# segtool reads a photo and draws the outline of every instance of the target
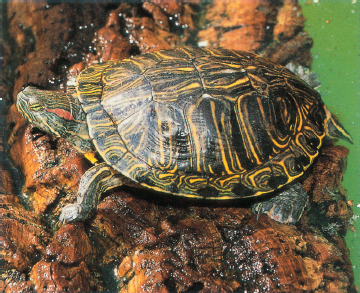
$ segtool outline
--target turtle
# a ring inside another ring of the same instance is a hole
[[[253,53],[216,48],[180,47],[174,49],[156,51],[121,60],[112,60],[92,65],[81,72],[77,78],[75,88],[65,93],[43,90],[28,86],[17,95],[17,108],[23,117],[40,129],[68,140],[77,150],[91,158],[94,165],[84,173],[80,181],[76,203],[68,204],[62,209],[59,221],[66,222],[85,221],[101,200],[101,194],[114,187],[128,185],[143,188],[177,198],[186,197],[208,201],[256,198],[252,210],[259,215],[265,214],[282,223],[296,223],[300,218],[307,203],[307,195],[297,180],[314,161],[325,138],[336,139],[342,138],[352,143],[351,136],[325,106],[319,93],[289,70]],[[94,159],[94,154],[100,154],[101,160]]]

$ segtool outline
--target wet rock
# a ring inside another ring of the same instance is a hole
[[[169,22],[168,18],[164,13],[164,9],[163,11],[162,7],[150,2],[146,2],[144,3],[143,4],[143,8],[151,14],[152,14],[154,21],[155,24],[161,29],[166,31],[170,31]],[[173,14],[175,14],[176,13],[174,9]]]
[[[40,261],[33,267],[30,273],[30,280],[33,282],[36,292],[90,292],[91,288],[90,279],[91,279],[90,272],[88,268],[84,262],[80,262],[79,266],[66,266],[57,261],[51,262]]]
[[[169,49],[174,47],[180,43],[180,37],[171,32],[168,23],[165,21],[161,21],[161,19],[165,20],[166,16],[159,13],[159,9],[151,8],[151,4],[145,4],[145,8],[149,9],[148,13],[153,14],[153,17],[148,16],[141,11],[139,7],[134,8],[129,4],[122,4],[111,14],[115,16],[113,20],[115,28],[119,27],[121,31],[129,40],[131,44],[136,45],[141,52],[150,52],[162,49]]]
[[[27,210],[23,207],[19,199],[15,196],[11,194],[5,194],[3,197],[3,205],[2,212],[3,216],[2,221],[3,229],[3,239],[2,243],[3,251],[3,259],[8,269],[15,269],[19,272],[26,272],[39,260],[44,253],[49,234],[46,229],[46,225],[41,222],[37,214]]]
[[[14,182],[14,178],[16,174],[12,174],[9,164],[5,164],[5,159],[0,162],[4,183],[1,187],[2,207],[1,211],[2,215],[2,259],[8,271],[7,280],[5,287],[7,292],[16,292],[11,290],[15,288],[27,288],[29,284],[22,273],[27,272],[41,257],[45,250],[49,236],[49,234],[46,229],[46,225],[40,220],[37,214],[25,208],[24,203],[21,198],[15,195],[17,191],[16,185],[22,182]]]
[[[11,173],[1,165],[2,170],[2,184],[0,187],[0,193],[3,194],[14,194],[15,192],[15,188]]]
[[[54,71],[54,67],[56,66],[56,63],[60,56],[60,52],[55,52],[49,49],[40,49],[42,50],[32,52],[28,54],[27,62],[18,68],[18,73],[20,76],[15,83],[14,92],[18,92],[22,90],[24,85],[31,84],[36,85],[42,87],[48,87],[51,83],[55,83],[59,78]]]
[[[310,51],[312,44],[312,40],[305,31],[303,31],[305,20],[302,14],[301,7],[297,4],[293,3],[281,4],[232,2],[226,3],[221,1],[212,3],[207,7],[203,21],[204,28],[198,32],[199,45],[204,46],[217,47],[254,52],[268,58],[277,63],[284,65],[291,62],[309,67],[312,61]]]
[[[250,210],[242,208],[219,208],[197,207],[177,208],[165,206],[155,206],[142,198],[128,193],[118,193],[107,197],[100,205],[95,216],[89,223],[94,231],[98,231],[103,243],[110,240],[113,244],[119,237],[122,244],[110,248],[105,255],[107,260],[123,259],[116,271],[116,278],[120,292],[146,291],[157,292],[162,290],[177,291],[185,291],[191,288],[212,292],[254,291],[265,292],[290,292],[320,290],[325,286],[335,286],[341,293],[349,289],[346,284],[351,283],[351,272],[348,260],[344,259],[345,246],[340,248],[328,241],[323,234],[310,232],[304,235],[301,227],[279,224],[263,215],[257,220]],[[327,280],[328,275],[332,275],[332,281]],[[349,274],[343,274],[344,269]],[[118,257],[114,256],[117,250]]]
[[[312,60],[310,50],[312,46],[313,42],[311,38],[307,32],[301,32],[289,41],[285,40],[280,43],[275,42],[269,45],[261,56],[269,58],[274,62],[281,64],[287,64],[291,62],[295,64],[307,67],[310,67]]]
[[[348,149],[341,146],[328,146],[322,148],[321,153],[322,154],[312,168],[312,172],[305,179],[303,183],[305,189],[310,196],[310,203],[306,216],[302,219],[304,226],[314,231],[320,230],[325,237],[334,243],[346,250],[346,246],[344,238],[349,227],[349,222],[353,214],[346,196],[346,192],[341,185],[343,172],[336,172],[336,170],[346,170],[346,157],[348,154]],[[349,267],[347,270],[351,270]]]
[[[195,30],[195,25],[193,19],[194,13],[189,5],[180,5],[173,3],[167,3],[159,6],[149,2],[146,2],[140,7],[124,3],[114,10],[109,13],[105,26],[97,31],[92,42],[96,51],[96,55],[90,53],[86,55],[85,60],[72,66],[68,72],[68,80],[75,77],[83,69],[91,65],[95,62],[104,62],[109,60],[122,59],[129,57],[133,52],[150,52],[162,49],[168,49],[173,48],[177,45],[184,44]],[[175,32],[181,33],[179,37]]]
[[[229,49],[240,50],[255,52],[259,52],[264,49],[266,43],[271,41],[273,28],[276,22],[276,6],[265,3],[251,3],[235,2],[227,3],[219,1],[208,5],[206,11],[204,23],[205,29],[201,30],[198,35],[201,45],[212,47],[224,47]]]
[[[159,3],[158,5],[161,9],[156,8],[156,5],[145,2],[143,5],[144,9],[152,13],[156,24],[160,26],[165,23],[177,34],[180,35],[181,41],[185,44],[192,41],[193,35],[196,32],[197,28],[195,21],[197,16],[195,12],[192,7],[188,4],[180,4],[168,2]],[[166,16],[168,20],[166,22]]]
[[[155,218],[159,211],[155,205],[148,205],[148,202],[142,200],[138,200],[127,193],[121,193],[120,197],[116,196],[109,196],[100,203],[99,208],[99,213],[94,220],[96,224],[96,230],[110,238],[115,239],[120,236],[124,241],[129,243],[132,246],[150,245],[157,242],[155,230],[156,219]],[[123,225],[116,225],[120,222]],[[147,209],[146,213],[142,212]]]
[[[342,172],[333,172],[340,167],[342,171],[346,169],[346,158],[349,152],[348,148],[341,146],[324,146],[321,150],[322,155],[314,165],[311,174],[309,174],[303,184],[306,191],[312,195],[312,203],[321,203],[330,200],[334,199],[332,193],[337,188],[341,185],[343,174]]]
[[[29,195],[28,203],[36,213],[41,214],[48,212],[58,213],[60,211],[54,211],[56,201],[60,202],[63,197],[76,194],[78,184],[82,174],[83,174],[88,166],[83,157],[76,152],[64,139],[53,139],[50,135],[43,132],[33,126],[29,125],[18,133],[19,138],[11,147],[10,154],[16,167],[20,169],[25,179],[24,188],[24,192]]]
[[[15,270],[8,270],[3,276],[5,280],[5,281],[2,285],[3,292],[8,293],[18,292],[29,293],[35,292],[34,287],[31,281],[27,280],[27,278],[26,274],[21,274],[19,273]]]
[[[18,76],[13,92],[14,100],[19,91],[28,84],[37,85],[49,89],[54,89],[59,86],[63,78],[68,65],[80,61],[83,55],[92,50],[90,41],[97,27],[103,22],[102,18],[103,8],[97,4],[93,5],[74,5],[65,3],[57,5],[51,5],[44,3],[37,3],[9,3],[7,6],[7,18],[9,22],[8,38],[12,40],[11,47],[13,56],[11,62],[14,64],[22,65],[17,72]],[[9,62],[5,57],[5,64]]]
[[[299,32],[303,30],[305,22],[305,18],[302,13],[301,6],[291,3],[285,3],[279,10],[277,14],[276,23],[273,30],[274,40],[279,41],[286,39],[290,39],[296,36]]]
[[[99,61],[102,62],[110,60],[124,59],[130,56],[131,44],[118,32],[116,32],[114,28],[109,27],[105,27],[100,29],[97,33],[97,38],[93,41],[97,49],[97,54],[100,56]]]
[[[201,272],[196,272],[191,268],[191,264],[188,265],[175,254],[165,250],[152,250],[144,249],[124,258],[117,270],[119,281],[119,292],[203,292],[231,292],[231,287],[222,282],[220,278],[212,277],[203,277]]]
[[[70,224],[62,226],[54,235],[52,243],[47,246],[46,251],[46,258],[50,260],[54,259],[64,264],[75,264],[80,262],[89,258],[92,252],[93,252],[92,245],[85,231],[83,223],[77,224]]]

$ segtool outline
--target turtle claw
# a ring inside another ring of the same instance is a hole
[[[253,205],[252,208],[254,213],[256,213],[256,220],[258,221],[261,215],[265,213],[262,209],[262,207],[261,209],[262,203],[257,203]]]
[[[80,205],[78,204],[68,204],[62,209],[61,214],[59,218],[60,222],[65,223],[67,223],[79,221],[83,221],[85,220],[87,215],[84,216],[84,214]]]

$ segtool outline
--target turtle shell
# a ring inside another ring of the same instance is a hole
[[[304,173],[318,154],[325,132],[324,128],[326,117],[325,107],[318,93],[288,70],[254,54],[222,49],[180,48],[175,50],[161,51],[145,54],[129,59],[98,64],[82,71],[77,81],[77,95],[87,116],[89,132],[98,152],[109,165],[125,176],[145,187],[159,191],[183,196],[216,199],[242,198],[270,192],[287,184]]]

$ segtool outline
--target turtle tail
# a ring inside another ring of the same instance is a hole
[[[326,110],[327,120],[326,127],[325,132],[326,130],[326,136],[331,139],[343,139],[347,141],[352,144],[353,144],[353,140],[351,136],[345,129],[339,121],[338,118],[327,109]]]

